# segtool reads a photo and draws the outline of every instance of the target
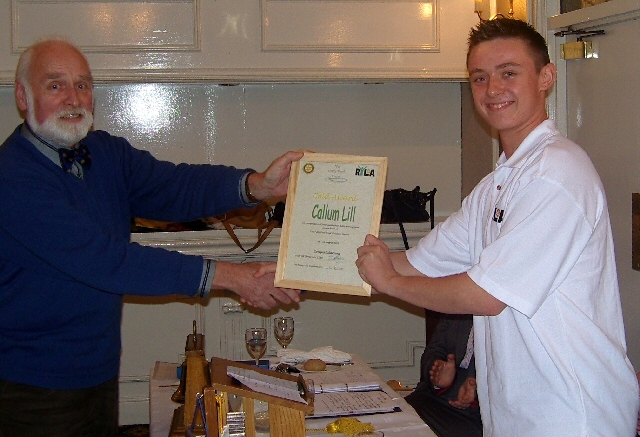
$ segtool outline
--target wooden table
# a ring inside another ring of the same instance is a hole
[[[177,364],[158,362],[151,371],[150,388],[150,437],[168,437],[170,425],[174,410],[180,405],[171,401],[171,396],[176,389],[179,381],[176,376]],[[384,437],[437,437],[422,420],[411,406],[399,395],[380,379],[380,387],[396,401],[401,411],[391,413],[354,416],[363,422],[370,423],[378,430],[384,431]],[[321,429],[337,418],[307,418],[305,426],[309,429]],[[359,368],[370,371],[372,370],[360,357],[353,355],[354,364],[349,368]],[[321,437],[337,437],[328,433],[314,432],[308,436]]]

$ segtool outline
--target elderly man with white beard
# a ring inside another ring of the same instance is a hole
[[[16,72],[15,89],[16,104],[25,120],[0,147],[0,436],[116,436],[118,421],[118,379],[123,295],[162,295],[179,294],[206,299],[211,288],[235,291],[242,301],[262,309],[299,302],[299,290],[273,288],[275,263],[228,263],[129,243],[131,217],[177,222],[221,214],[236,208],[251,206],[266,198],[286,194],[291,163],[301,158],[303,152],[286,152],[262,172],[219,165],[185,165],[156,160],[147,152],[134,149],[126,139],[93,130],[93,79],[87,60],[77,48],[63,40],[51,39],[35,43],[21,55]]]

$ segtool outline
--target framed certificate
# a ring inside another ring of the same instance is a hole
[[[387,169],[387,158],[314,153],[307,152],[300,161],[293,164],[290,176],[275,278],[275,286],[333,293],[369,296],[372,288],[360,278],[355,262],[357,258],[357,248],[362,245],[367,234],[378,236]]]

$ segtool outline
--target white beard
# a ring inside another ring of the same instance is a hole
[[[93,114],[82,108],[75,108],[61,111],[48,117],[42,124],[38,123],[35,117],[33,109],[34,105],[33,96],[29,89],[26,89],[27,100],[28,102],[27,121],[32,130],[38,135],[63,147],[69,147],[77,143],[87,135],[93,123]],[[82,121],[78,123],[66,123],[60,120],[61,117],[67,117],[69,116],[82,116]]]

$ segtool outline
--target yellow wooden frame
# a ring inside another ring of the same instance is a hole
[[[348,170],[355,169],[351,174],[346,174],[345,182],[353,182],[344,186],[356,193],[354,196],[347,196],[356,203],[359,194],[364,194],[363,198],[372,199],[372,205],[363,205],[371,208],[370,222],[357,229],[342,229],[341,232],[349,232],[349,236],[360,245],[364,243],[364,239],[367,234],[379,236],[380,222],[387,170],[387,157],[379,157],[329,154],[305,152],[304,158],[292,165],[289,182],[275,277],[275,286],[331,293],[370,296],[372,287],[364,281],[357,285],[346,283],[345,279],[335,275],[328,275],[321,281],[314,281],[297,278],[287,277],[287,264],[290,260],[291,240],[295,239],[297,243],[311,237],[301,229],[302,224],[294,222],[295,208],[303,208],[308,200],[319,194],[304,192],[299,181],[301,176],[311,174],[318,165],[321,169],[324,164],[336,164],[336,168]],[[355,262],[357,258],[357,246],[353,248],[353,257],[344,259],[340,269],[353,278],[357,272]],[[359,189],[371,189],[371,184],[362,182],[359,176],[374,177],[373,192],[358,193]],[[324,260],[314,262],[324,263]]]

